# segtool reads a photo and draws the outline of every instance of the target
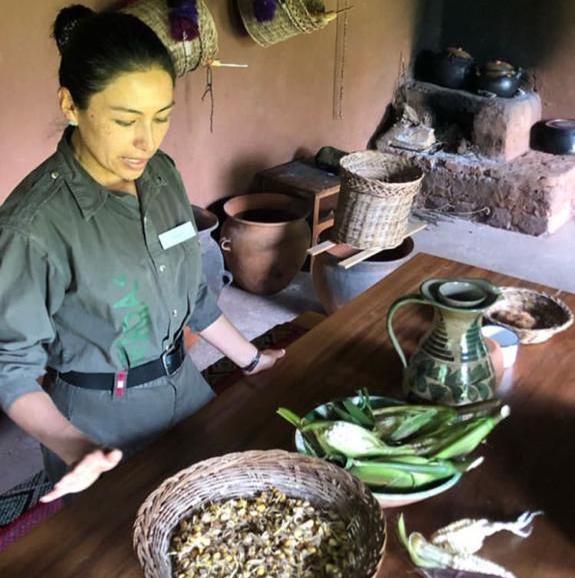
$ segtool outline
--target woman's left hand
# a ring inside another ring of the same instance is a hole
[[[256,367],[252,371],[248,372],[244,371],[244,375],[254,375],[263,371],[269,369],[274,366],[278,359],[282,358],[286,353],[285,349],[281,349],[277,350],[273,349],[266,349],[261,351],[260,359]]]

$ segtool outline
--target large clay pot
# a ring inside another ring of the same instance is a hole
[[[306,258],[306,250],[310,247],[311,234],[306,218],[309,212],[308,203],[302,199],[279,193],[260,193],[235,197],[226,202],[223,208],[227,218],[221,231],[220,244],[223,251],[226,264],[231,271],[237,284],[247,291],[258,294],[272,294],[278,292],[287,286],[301,268]]]
[[[224,269],[224,260],[217,241],[211,236],[211,232],[216,229],[219,223],[216,215],[209,211],[198,206],[192,205],[195,220],[198,231],[198,237],[200,244],[203,270],[206,277],[207,284],[217,297],[219,296],[224,287],[230,285],[233,279],[232,274]]]
[[[346,245],[337,245],[331,249],[314,257],[312,272],[313,287],[317,297],[327,313],[331,314],[350,300],[372,286],[406,261],[412,253],[414,248],[414,242],[411,237],[407,237],[402,244],[394,249],[384,250],[366,260],[346,269],[337,264],[357,251]],[[325,240],[324,236],[319,240]]]

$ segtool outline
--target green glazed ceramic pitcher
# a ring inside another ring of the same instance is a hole
[[[406,295],[393,303],[388,313],[387,328],[392,342],[405,368],[403,383],[404,391],[410,396],[446,405],[462,405],[492,398],[494,394],[495,374],[481,331],[482,312],[500,298],[500,290],[486,280],[463,278],[458,279],[429,279],[420,286],[420,294]],[[396,311],[402,306],[413,303],[429,305],[434,308],[433,322],[408,362],[393,329],[393,318]]]

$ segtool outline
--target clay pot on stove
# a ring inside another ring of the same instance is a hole
[[[198,206],[192,205],[195,220],[198,231],[198,237],[200,245],[203,271],[205,275],[207,284],[218,298],[223,288],[231,284],[233,278],[231,273],[225,270],[223,255],[216,240],[211,236],[211,232],[215,230],[219,223],[216,215],[209,211]]]
[[[414,249],[414,240],[408,236],[398,247],[382,251],[367,259],[347,269],[339,266],[340,262],[358,251],[346,245],[337,245],[331,249],[314,257],[312,269],[312,277],[315,294],[326,312],[330,315],[346,303],[375,284],[401,265],[411,257]],[[319,241],[326,240],[327,236],[323,236]]]
[[[448,88],[457,89],[469,88],[474,66],[474,61],[471,55],[461,48],[450,47],[434,55],[431,61],[431,78],[434,83]]]
[[[506,62],[497,60],[488,62],[477,68],[475,82],[475,86],[477,91],[492,93],[499,97],[508,98],[515,96],[523,79],[523,71]]]
[[[306,201],[296,197],[278,193],[260,193],[233,197],[222,206],[227,217],[221,232],[220,243],[227,266],[231,271],[237,284],[248,292],[259,294],[271,294],[279,292],[291,282],[304,263],[311,239],[311,232],[306,220],[310,207]]]

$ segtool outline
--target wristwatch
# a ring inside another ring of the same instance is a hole
[[[261,356],[261,352],[259,349],[256,354],[249,364],[241,368],[244,372],[250,372],[254,370],[257,366],[260,360]]]

